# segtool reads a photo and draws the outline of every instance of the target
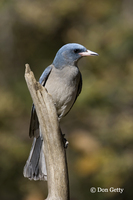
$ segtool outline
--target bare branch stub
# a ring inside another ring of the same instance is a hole
[[[68,172],[67,165],[66,154],[59,126],[58,119],[55,106],[54,105],[51,95],[48,94],[45,88],[38,83],[35,79],[34,75],[30,68],[28,64],[26,64],[25,76],[26,82],[32,98],[34,104],[36,108],[37,115],[39,120],[41,130],[44,140],[44,151],[46,162],[47,169],[48,189],[48,196],[46,200],[69,200],[69,189]]]

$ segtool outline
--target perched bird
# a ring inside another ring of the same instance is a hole
[[[78,60],[84,56],[97,56],[98,54],[87,49],[83,46],[79,44],[75,43],[69,43],[60,48],[55,57],[52,64],[45,69],[40,78],[39,81],[47,90],[52,97],[56,108],[59,121],[63,117],[69,112],[76,100],[81,91],[82,87],[82,78],[81,74],[77,65]],[[35,180],[47,180],[47,175],[46,168],[45,159],[43,151],[43,145],[44,145],[42,136],[39,130],[39,124],[35,108],[34,104],[32,108],[29,135],[34,138],[30,154],[23,171],[24,177]]]

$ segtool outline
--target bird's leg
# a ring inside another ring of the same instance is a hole
[[[67,148],[69,143],[65,137],[65,133],[64,135],[62,132],[60,127],[60,131],[62,136],[64,147],[65,148]],[[62,115],[61,115],[59,116],[58,117],[58,118],[59,123],[62,117]]]
[[[67,148],[69,143],[65,137],[65,134],[62,134],[61,127],[60,130],[62,137],[64,145],[64,148]]]

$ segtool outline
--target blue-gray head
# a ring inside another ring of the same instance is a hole
[[[83,46],[79,44],[75,43],[71,43],[67,44],[61,47],[57,53],[54,59],[53,63],[56,68],[61,69],[68,65],[75,66],[77,65],[77,61],[84,56],[97,56],[98,54],[89,50],[88,50]]]

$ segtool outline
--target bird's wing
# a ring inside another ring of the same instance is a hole
[[[80,77],[77,91],[77,94],[73,103],[71,107],[67,113],[66,112],[65,117],[69,112],[73,106],[75,102],[77,99],[77,98],[81,92],[82,88],[82,76],[80,72]]]
[[[82,88],[82,76],[80,72],[80,78],[78,88],[76,97],[74,102],[74,104],[77,98],[81,92]]]
[[[38,116],[37,118],[36,110],[34,104],[32,106],[31,117],[30,121],[29,134],[30,137],[34,136],[38,137],[39,135],[39,130],[38,132],[39,127]],[[47,67],[42,74],[39,80],[39,83],[44,86],[45,86],[45,84],[52,69],[52,66],[51,65]]]
[[[39,80],[39,83],[44,86],[50,73],[52,69],[52,65],[51,65],[47,67],[42,74]]]

